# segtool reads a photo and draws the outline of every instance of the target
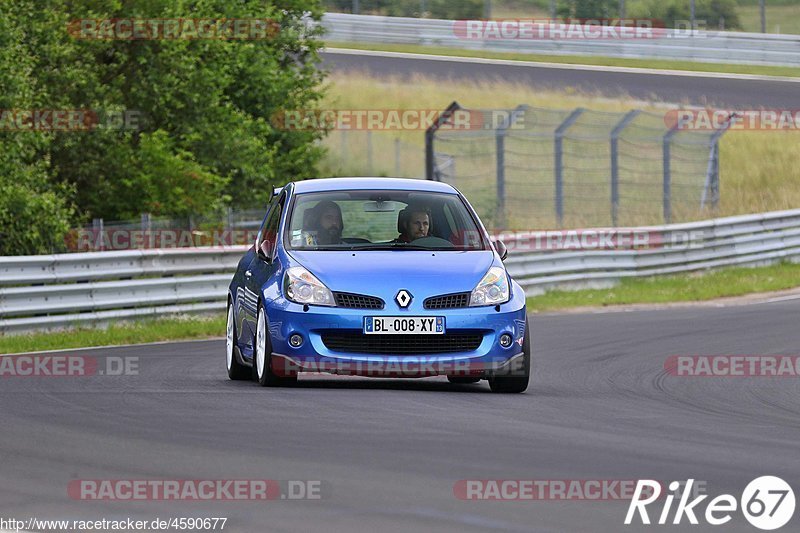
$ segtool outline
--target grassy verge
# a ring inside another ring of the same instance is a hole
[[[651,303],[655,304],[677,302],[702,301],[748,294],[789,289],[800,286],[800,265],[787,262],[765,267],[748,268],[744,267],[733,267],[705,273],[641,279],[626,279],[613,288],[570,291],[551,291],[542,295],[528,298],[528,309],[534,311],[547,311],[589,306],[600,307],[640,303]]]
[[[800,68],[793,67],[706,63],[676,60],[636,59],[589,56],[563,56],[553,55],[454,49],[447,47],[397,44],[334,42],[330,42],[326,45],[333,48],[341,48],[439,55],[542,62],[579,65],[623,67],[701,72],[800,77]]]
[[[800,34],[800,7],[797,5],[768,5],[766,13],[767,17],[766,22],[766,29],[768,33],[796,34]],[[738,14],[743,27],[743,31],[750,32],[761,32],[760,11],[759,5],[754,5],[737,7]]]
[[[16,353],[97,346],[106,346],[176,340],[194,339],[225,336],[226,317],[222,315],[205,317],[152,319],[112,325],[106,329],[96,328],[85,328],[49,333],[35,333],[22,335],[0,336],[0,354]]]

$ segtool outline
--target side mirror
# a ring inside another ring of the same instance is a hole
[[[494,241],[494,245],[497,252],[500,256],[501,260],[505,260],[508,255],[508,251],[506,246],[503,241],[498,239],[498,240]]]
[[[268,263],[272,262],[271,252],[272,252],[271,248],[271,244],[268,240],[264,240],[256,249],[257,254],[259,258]]]

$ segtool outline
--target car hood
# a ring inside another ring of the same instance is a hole
[[[438,251],[434,252],[406,250],[374,251],[349,252],[329,251],[291,251],[292,257],[334,291],[378,296],[390,301],[400,289],[407,289],[416,297],[471,291],[482,278],[494,262],[495,257],[493,251]]]

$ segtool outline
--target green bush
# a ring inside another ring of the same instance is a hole
[[[63,251],[65,247],[64,239],[70,227],[71,211],[62,198],[52,191],[39,192],[17,183],[0,183],[0,255],[35,255]]]
[[[12,239],[3,229],[2,253],[28,253],[52,240],[52,232],[68,220],[74,206],[74,224],[98,217],[113,220],[132,218],[146,211],[165,216],[210,215],[231,202],[238,208],[265,206],[273,185],[313,176],[322,151],[317,142],[323,133],[278,130],[269,119],[281,110],[313,108],[322,96],[323,73],[318,69],[321,28],[313,24],[323,14],[319,0],[148,0],[143,2],[46,0],[5,0],[0,3],[0,110],[92,110],[102,116],[133,115],[138,122],[127,128],[96,128],[89,131],[22,132],[0,126],[0,188],[10,196],[0,204],[0,220],[7,221],[19,214],[28,226],[24,237]],[[68,22],[83,19],[124,19],[129,18],[169,19],[270,18],[279,24],[279,32],[268,39],[238,40],[203,39],[185,40],[101,40],[77,38],[68,31]],[[33,209],[48,208],[59,223],[42,221],[40,229],[27,213]]]

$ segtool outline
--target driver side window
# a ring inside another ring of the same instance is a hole
[[[271,211],[266,221],[260,237],[259,250],[268,258],[272,259],[277,242],[279,225],[285,197],[282,197]]]

